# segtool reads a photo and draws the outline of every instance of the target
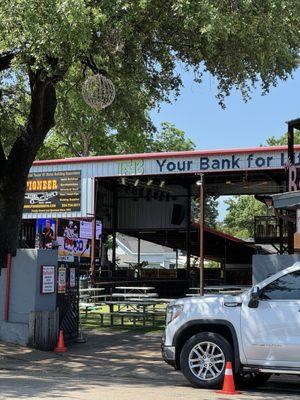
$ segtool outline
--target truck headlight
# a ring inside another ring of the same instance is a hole
[[[179,317],[182,312],[184,307],[183,304],[181,304],[175,305],[177,304],[169,306],[167,308],[166,320],[166,324],[168,324],[172,321]]]

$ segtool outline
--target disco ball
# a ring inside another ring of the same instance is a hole
[[[86,79],[86,80],[83,84],[82,91],[82,95],[85,102],[92,108],[98,110],[104,109],[110,105],[111,105],[114,100],[116,92],[115,91],[115,87],[112,81],[100,74],[96,74]]]

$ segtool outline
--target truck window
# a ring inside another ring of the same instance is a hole
[[[300,271],[294,271],[279,278],[265,287],[260,297],[261,299],[272,300],[300,300]]]

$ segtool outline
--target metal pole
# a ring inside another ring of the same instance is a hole
[[[191,256],[191,210],[191,186],[189,185],[187,189],[187,225],[186,240],[186,244],[187,268],[187,275],[189,279],[190,277],[190,268],[191,264],[190,260]]]
[[[97,180],[98,179],[94,178],[94,198],[93,205],[92,224],[92,230],[91,249],[91,270],[90,274],[91,278],[91,283],[94,283],[95,273],[95,249],[96,241],[95,243],[96,225],[96,215],[97,209],[96,211],[97,203]]]
[[[288,166],[286,182],[287,182],[287,190],[290,190],[288,189],[289,173],[289,169],[290,167],[295,165],[294,148],[294,128],[291,123],[290,125],[288,122]],[[288,223],[288,253],[293,255],[294,251],[294,228],[293,223],[289,222]]]
[[[290,124],[288,124],[288,161],[289,165],[294,165],[295,161],[294,152],[294,127]]]
[[[200,281],[199,292],[202,297],[204,294],[204,175],[200,173],[199,200],[200,213],[199,218],[199,263]]]
[[[141,263],[140,259],[141,245],[141,241],[139,236],[138,239],[138,269],[140,266],[140,261]]]

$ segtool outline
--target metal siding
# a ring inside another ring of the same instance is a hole
[[[187,203],[187,191],[178,186],[173,186],[167,188],[170,189],[171,187],[172,195],[183,196],[185,197],[179,197],[175,200],[165,201],[156,200],[147,202],[144,198],[139,198],[137,202],[130,198],[119,198],[119,204],[118,227],[120,229],[156,229],[181,228],[186,226],[187,222],[187,213],[186,209]],[[171,224],[172,213],[174,204],[181,204],[185,210],[185,215],[181,225],[175,225]]]

